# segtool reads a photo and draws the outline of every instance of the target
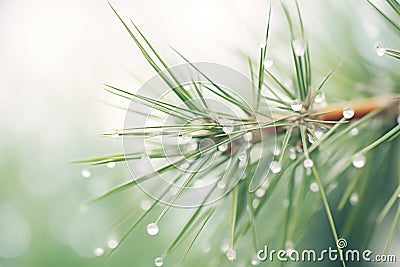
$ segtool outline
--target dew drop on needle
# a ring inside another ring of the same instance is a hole
[[[311,183],[309,188],[310,190],[310,191],[314,192],[318,192],[319,188],[318,184],[316,182],[312,182],[314,183]]]
[[[302,108],[302,104],[300,100],[296,99],[292,101],[291,105],[291,109],[296,112],[300,111]]]
[[[350,130],[350,135],[355,136],[359,134],[359,132],[358,128],[355,127]]]
[[[265,190],[260,188],[261,189],[256,190],[255,195],[260,198],[264,196],[266,192]]]
[[[264,61],[264,65],[267,69],[268,68],[272,67],[274,62],[273,61],[272,59],[268,58],[267,57]]]
[[[354,117],[355,112],[353,108],[351,107],[345,107],[343,110],[343,117],[347,119],[350,119]]]
[[[110,131],[110,134],[109,134],[111,138],[115,138],[119,137],[120,131],[116,129],[114,129]]]
[[[358,193],[354,192],[355,193],[352,193],[349,200],[350,204],[354,206],[355,205],[357,204],[359,200],[359,196]]]
[[[155,266],[159,267],[163,266],[163,259],[161,257],[157,257],[159,258],[156,258],[154,262],[155,264]]]
[[[272,173],[276,173],[275,174],[280,172],[281,170],[281,164],[277,161],[272,161],[270,165],[270,169]]]
[[[273,155],[275,156],[279,156],[281,152],[281,149],[279,147],[275,147],[273,151]]]
[[[236,251],[232,248],[228,248],[226,252],[226,256],[229,261],[234,261],[236,258]]]
[[[218,145],[218,150],[222,152],[225,152],[227,150],[228,146],[227,144],[223,144],[219,146]]]
[[[92,174],[91,173],[88,169],[84,169],[81,171],[81,175],[85,178],[90,178]]]
[[[303,163],[304,167],[308,169],[313,167],[314,165],[313,160],[309,159],[305,159]]]
[[[217,187],[221,189],[224,189],[225,187],[226,186],[224,181],[220,181],[217,183]]]
[[[259,205],[259,200],[257,199],[253,199],[252,204],[252,206],[255,210]]]
[[[104,253],[104,249],[99,247],[97,248],[95,248],[94,251],[95,256],[98,256],[99,257],[103,255]]]
[[[296,149],[294,147],[290,147],[289,152],[290,152],[289,157],[291,160],[295,160],[297,157],[296,153]]]
[[[224,119],[220,119],[219,121],[220,125],[221,123],[222,129],[226,134],[229,134],[233,132],[234,128],[233,122],[230,120],[223,118]]]
[[[316,95],[314,100],[316,104],[320,104],[325,102],[326,101],[326,97],[323,91],[319,91]]]
[[[385,54],[386,50],[386,48],[384,44],[380,43],[375,46],[375,50],[378,56],[383,56]]]
[[[115,249],[118,245],[118,241],[115,239],[111,239],[107,241],[107,246],[111,249]]]
[[[366,162],[366,158],[365,156],[361,154],[358,154],[354,156],[352,160],[352,163],[355,168],[361,168],[365,166]]]
[[[109,168],[113,168],[117,165],[116,164],[115,162],[110,162],[106,163],[106,166]]]
[[[159,231],[159,228],[157,224],[155,223],[151,223],[147,225],[147,233],[152,236],[157,235]]]

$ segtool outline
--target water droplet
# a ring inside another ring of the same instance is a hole
[[[350,204],[354,206],[355,205],[357,204],[359,200],[359,196],[358,193],[354,192],[355,193],[352,193],[349,200]]]
[[[244,150],[243,152],[240,152],[238,156],[238,159],[241,161],[246,160],[247,156],[247,154]]]
[[[355,113],[354,109],[351,107],[345,107],[343,110],[343,117],[347,119],[349,119],[353,118],[353,117]]]
[[[116,129],[114,129],[110,131],[109,134],[111,138],[115,138],[119,137],[120,131]]]
[[[229,261],[234,261],[236,258],[236,251],[232,248],[228,248],[226,252],[226,256]]]
[[[366,162],[366,158],[365,156],[361,154],[358,154],[354,156],[352,160],[352,163],[355,168],[361,168],[365,166]]]
[[[265,190],[260,188],[261,189],[256,190],[255,195],[260,198],[264,196],[266,191]]]
[[[222,130],[227,134],[228,134],[232,133],[234,129],[233,122],[230,120],[223,118],[219,120],[219,124],[222,126]]]
[[[111,239],[107,241],[107,246],[111,249],[115,249],[118,245],[119,244],[117,240],[115,239]]]
[[[380,43],[376,45],[375,50],[378,56],[383,56],[385,54],[386,50],[386,48],[384,44]]]
[[[85,169],[81,170],[81,175],[85,178],[90,178],[92,174],[91,173],[88,169]]]
[[[398,115],[397,119],[397,123],[400,124],[400,115]]]
[[[325,102],[326,102],[326,97],[324,92],[323,91],[319,91],[316,95],[314,101],[317,104],[321,104]]]
[[[302,104],[300,100],[296,99],[294,100],[293,100],[291,104],[291,108],[292,110],[297,112],[301,110],[302,108]]]
[[[312,182],[314,183],[311,183],[309,187],[310,191],[314,192],[318,192],[319,188],[318,184],[316,182]]]
[[[141,209],[145,211],[149,210],[151,206],[151,202],[148,200],[143,200],[140,205]]]
[[[219,146],[218,145],[218,150],[222,152],[225,152],[227,150],[228,146],[227,144],[223,144]]]
[[[312,168],[314,165],[313,160],[309,159],[305,159],[303,163],[304,167],[307,168]]]
[[[155,264],[155,266],[159,267],[163,266],[163,258],[159,257],[157,258],[156,258],[154,262]]]
[[[259,205],[259,200],[257,199],[253,199],[252,204],[252,206],[255,210]]]
[[[300,57],[304,55],[306,47],[304,42],[303,41],[299,39],[296,39],[292,41],[292,46],[295,54]]]
[[[226,186],[224,181],[220,181],[217,183],[217,187],[221,189],[224,189],[225,187]]]
[[[279,156],[281,152],[281,149],[279,147],[275,147],[273,151],[273,155],[275,156]]]
[[[275,174],[280,172],[281,170],[281,164],[277,161],[272,161],[270,165],[270,169],[272,173],[276,173]]]
[[[253,136],[251,132],[248,132],[244,134],[243,137],[244,141],[249,142],[251,142],[252,138],[253,138]]]
[[[95,248],[94,251],[95,256],[102,256],[104,253],[104,249],[99,247],[97,248]]]
[[[147,225],[147,233],[152,236],[157,235],[159,231],[159,228],[157,224],[155,223],[151,223]]]
[[[110,162],[106,163],[106,166],[109,168],[113,168],[117,165],[116,164],[115,162]]]
[[[307,168],[306,171],[306,175],[309,176],[310,176],[312,172],[311,169],[312,168]]]
[[[314,132],[313,136],[312,134],[307,134],[308,138],[308,141],[312,144],[319,140],[324,136],[325,132],[325,128],[321,127],[317,127],[314,131]]]
[[[354,136],[358,135],[359,131],[358,128],[355,127],[350,130],[350,135]]]
[[[274,63],[272,59],[268,58],[267,57],[264,61],[264,65],[267,69],[268,68],[272,67]]]
[[[309,143],[312,144],[315,142],[314,138],[311,134],[307,134]]]
[[[289,152],[290,152],[289,157],[291,160],[295,160],[297,157],[296,153],[296,149],[294,147],[290,147]]]

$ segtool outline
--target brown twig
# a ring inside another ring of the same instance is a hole
[[[389,94],[391,95],[386,95],[378,96],[367,98],[354,100],[346,102],[336,103],[330,104],[324,107],[317,110],[318,113],[324,113],[316,116],[311,116],[312,119],[315,119],[329,121],[336,121],[340,120],[343,116],[343,109],[347,107],[353,108],[355,112],[353,119],[357,119],[361,118],[369,113],[379,109],[383,109],[384,113],[388,118],[388,119],[392,119],[399,115],[399,95]]]

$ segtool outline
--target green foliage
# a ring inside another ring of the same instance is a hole
[[[180,57],[208,80],[211,84],[197,83],[182,85],[160,55],[133,22],[128,26],[115,10],[111,7],[147,61],[168,85],[186,107],[181,107],[176,103],[163,101],[105,84],[105,89],[113,94],[158,111],[159,116],[152,115],[154,120],[161,119],[163,115],[173,116],[177,123],[172,125],[161,125],[122,129],[104,136],[140,137],[146,140],[161,136],[176,136],[178,129],[191,136],[198,144],[209,137],[215,142],[201,150],[176,155],[179,159],[150,173],[121,185],[88,203],[94,203],[134,187],[161,174],[173,177],[182,185],[167,205],[155,199],[149,209],[143,212],[126,228],[121,230],[120,242],[159,206],[164,206],[154,223],[159,224],[187,188],[208,175],[215,175],[228,186],[239,172],[241,152],[245,152],[246,159],[245,174],[222,199],[211,204],[206,204],[217,185],[209,192],[183,225],[161,255],[163,259],[170,257],[174,250],[189,240],[183,255],[185,260],[204,231],[224,231],[224,236],[213,235],[210,241],[217,244],[227,239],[226,257],[230,260],[235,260],[238,253],[250,261],[267,241],[278,249],[288,249],[288,242],[301,246],[309,221],[318,209],[323,208],[331,233],[328,244],[337,243],[340,237],[356,241],[349,231],[361,223],[360,228],[370,232],[386,218],[398,201],[399,189],[399,171],[396,167],[396,158],[398,163],[400,125],[394,121],[398,115],[398,85],[389,97],[394,99],[386,106],[378,107],[356,119],[342,115],[336,120],[326,120],[323,116],[338,110],[323,110],[325,98],[324,90],[327,83],[335,77],[335,70],[340,67],[328,66],[332,70],[317,84],[314,79],[309,42],[306,35],[298,2],[281,4],[290,32],[290,50],[294,68],[295,86],[287,86],[265,66],[270,39],[271,7],[269,11],[265,41],[260,48],[258,60],[246,56],[253,88],[247,88],[255,101],[253,107],[231,94],[208,77],[189,60],[177,52]],[[256,141],[242,142],[246,134],[271,130],[277,130],[276,142],[280,152],[275,152],[277,159],[266,167],[272,168],[267,177],[258,177],[257,181],[251,180],[260,163],[269,161],[271,155],[252,156],[257,149],[272,149],[263,147]],[[80,161],[93,165],[139,160],[143,157],[142,152],[98,157]],[[230,114],[212,111],[204,92],[241,110],[243,115],[239,120]],[[209,162],[211,153],[224,145],[233,151],[231,159],[222,151],[211,167],[206,173],[198,171]],[[374,158],[389,160],[388,152],[395,154],[393,162],[386,162],[387,168],[379,179],[387,179],[375,183],[373,177],[381,168]],[[392,192],[389,200],[368,200],[368,193],[374,188]],[[372,211],[367,216],[377,218],[375,223],[361,222],[350,214],[363,210],[367,206]],[[400,215],[400,208],[397,208],[384,250],[388,253]],[[150,160],[161,159],[171,156],[159,147],[151,150],[148,156]],[[194,160],[189,167],[193,171],[188,175],[178,169],[188,158]],[[400,30],[395,20],[370,3],[395,29]],[[397,1],[387,0],[387,5],[400,16],[400,6]],[[234,129],[230,135],[225,132],[223,120],[232,120]],[[384,54],[399,59],[398,51],[385,48]],[[217,248],[212,253],[218,265],[223,255]],[[264,101],[270,105],[272,114],[265,113]],[[195,124],[184,123],[199,117],[203,118]],[[163,188],[162,196],[168,193],[171,188]],[[270,225],[266,231],[260,229],[265,225]],[[365,247],[362,243],[368,239],[354,245]],[[397,190],[389,190],[396,183]],[[358,107],[351,107],[358,113]],[[356,131],[360,137],[354,138]],[[341,265],[347,266],[343,259]],[[339,99],[339,103],[348,99]],[[147,115],[138,111],[138,115]],[[239,139],[242,143],[235,145]],[[335,204],[339,194],[340,200]]]

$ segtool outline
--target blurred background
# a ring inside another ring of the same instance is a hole
[[[70,164],[71,161],[91,156],[120,153],[122,149],[121,139],[100,138],[99,134],[123,126],[124,112],[106,104],[118,102],[102,90],[102,82],[133,90],[154,74],[132,42],[106,1],[92,0],[81,1],[17,0],[2,0],[0,4],[0,189],[0,267],[68,266],[152,266],[154,257],[159,254],[168,238],[162,234],[157,242],[148,238],[142,224],[108,261],[96,258],[94,250],[109,238],[108,224],[113,207],[105,208],[99,205],[87,212],[81,204],[122,181],[128,180],[129,176],[124,165],[84,169],[82,165]],[[132,18],[171,65],[182,62],[168,46],[173,47],[193,61],[217,62],[234,68],[248,75],[247,64],[241,52],[256,58],[260,41],[264,35],[269,2],[258,0],[187,1],[183,0],[161,1],[130,1],[114,0],[113,4],[124,18]],[[364,69],[357,67],[357,60],[378,61],[373,48],[377,42],[399,44],[398,39],[364,1],[314,1],[300,1],[304,15],[306,28],[309,36],[317,79],[345,58],[349,59],[338,73],[339,78],[351,68],[354,74],[345,76],[346,84],[352,84],[356,88],[368,87]],[[280,7],[273,1],[270,56],[276,62],[281,62],[281,70],[291,71],[291,65],[286,66],[288,46],[287,26]],[[139,190],[136,195],[120,199],[120,205],[136,206],[144,196]],[[375,76],[383,75],[392,62],[387,59],[377,63],[380,67]],[[389,91],[394,81],[380,79],[381,91]],[[327,94],[332,99],[347,92],[343,90],[330,89]],[[174,211],[175,220],[186,217],[184,212]],[[169,266],[184,266],[171,260]],[[400,248],[398,241],[393,248]]]

